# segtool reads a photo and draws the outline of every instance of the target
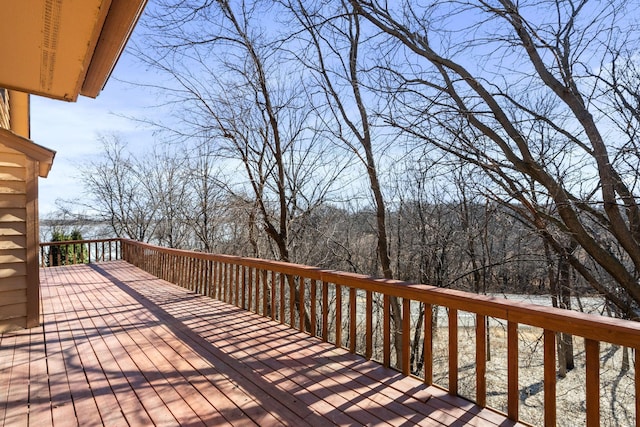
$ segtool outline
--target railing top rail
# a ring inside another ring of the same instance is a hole
[[[60,245],[79,244],[95,243],[110,242],[119,242],[123,240],[119,238],[107,238],[105,239],[94,239],[72,240],[61,241],[41,242],[39,244],[41,248],[43,247]]]
[[[494,297],[402,281],[377,278],[369,276],[277,261],[218,254],[214,254],[167,248],[122,238],[122,243],[166,254],[222,262],[260,269],[271,270],[280,273],[346,286],[426,303],[443,306],[463,311],[489,316],[558,332],[562,332],[580,336],[590,339],[640,349],[640,322],[625,320],[520,302]]]

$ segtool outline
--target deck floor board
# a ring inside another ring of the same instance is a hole
[[[43,322],[40,327],[0,335],[0,421],[1,425],[57,426],[90,425],[123,426],[132,425],[247,426],[416,425],[431,426],[454,425],[515,425],[503,416],[402,375],[266,318],[178,287],[156,278],[122,261],[41,269]]]

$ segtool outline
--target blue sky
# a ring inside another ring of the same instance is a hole
[[[31,96],[31,140],[57,152],[51,172],[47,179],[40,179],[39,185],[40,215],[42,217],[56,210],[55,203],[56,199],[83,199],[83,188],[79,174],[78,166],[87,163],[99,154],[102,147],[97,135],[116,132],[129,142],[131,149],[135,151],[151,144],[153,140],[151,130],[128,117],[144,117],[150,114],[148,107],[154,104],[155,97],[142,89],[122,81],[145,81],[145,71],[131,55],[126,52],[122,56],[105,88],[96,99],[80,96],[75,104],[36,96]]]

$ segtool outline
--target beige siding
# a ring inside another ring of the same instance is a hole
[[[15,277],[4,278],[0,278],[0,292],[10,291],[17,290],[24,290],[26,293],[26,281],[25,277],[21,276],[13,276]]]
[[[26,156],[0,145],[0,332],[25,327],[27,323],[27,227],[26,193],[27,189],[27,160]],[[0,117],[3,112],[0,104]],[[0,127],[3,122],[0,118]]]

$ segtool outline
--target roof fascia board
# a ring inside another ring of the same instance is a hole
[[[79,94],[90,97],[95,98],[104,87],[124,49],[127,42],[145,7],[147,0],[113,0],[101,32]]]

